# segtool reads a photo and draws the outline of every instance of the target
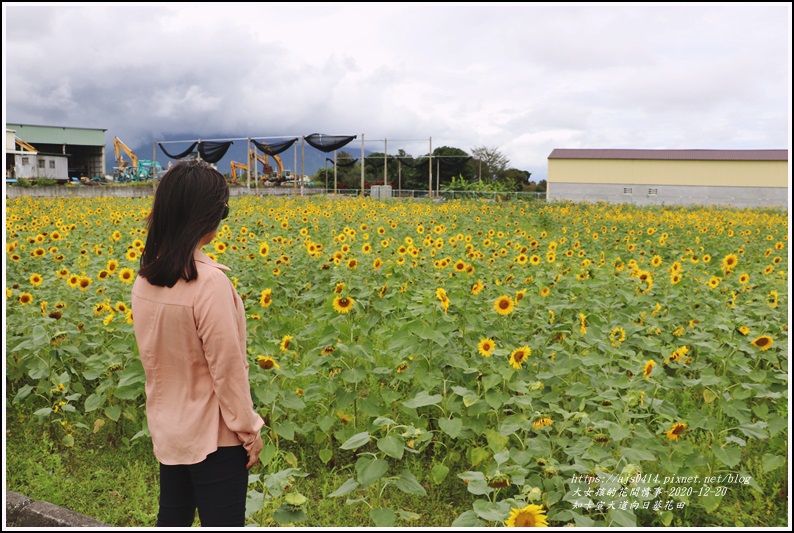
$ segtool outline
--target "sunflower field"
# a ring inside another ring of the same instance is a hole
[[[422,496],[436,487],[461,486],[466,506],[450,526],[687,526],[785,526],[788,456],[788,214],[779,210],[492,201],[421,201],[240,197],[231,200],[231,214],[205,252],[232,269],[229,275],[246,306],[251,389],[256,408],[266,421],[261,473],[250,475],[247,513],[253,524],[301,524],[312,511],[312,502],[299,492],[316,468],[344,472],[347,480],[323,496],[351,506],[367,506],[372,526],[421,525],[423,518],[388,495]],[[135,347],[130,292],[146,237],[145,221],[152,199],[19,199],[6,201],[6,394],[8,409],[27,409],[63,447],[74,446],[76,433],[113,434],[151,454],[144,409],[144,374]]]

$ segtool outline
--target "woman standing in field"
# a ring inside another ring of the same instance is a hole
[[[228,216],[229,189],[225,178],[207,163],[191,161],[176,164],[163,177],[156,190],[153,207],[148,219],[148,233],[138,275],[131,291],[135,334],[146,377],[146,412],[155,455],[160,463],[160,501],[157,525],[190,527],[197,508],[202,526],[243,526],[247,485],[247,472],[256,462],[263,446],[260,434],[263,421],[253,408],[248,377],[245,316],[242,301],[225,273],[229,268],[210,259],[200,248],[212,241],[222,220]]]

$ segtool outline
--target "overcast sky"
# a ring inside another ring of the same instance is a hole
[[[368,149],[382,151],[385,137],[391,154],[400,146],[412,155],[426,154],[429,142],[470,150],[477,145],[498,148],[510,159],[510,165],[545,179],[548,155],[555,148],[773,149],[790,147],[792,16],[790,3],[668,4],[262,4],[60,5],[3,3],[3,112],[7,122],[106,129],[109,143],[116,135],[131,147],[176,138],[295,136],[317,133],[365,134]]]

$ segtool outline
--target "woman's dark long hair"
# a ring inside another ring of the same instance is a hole
[[[221,221],[228,213],[229,188],[224,176],[207,163],[193,160],[177,163],[163,176],[155,192],[153,207],[147,219],[148,231],[145,248],[141,257],[139,275],[147,279],[153,285],[172,288],[180,278],[189,281],[196,279],[198,275],[193,255],[195,249],[202,238],[217,229]]]

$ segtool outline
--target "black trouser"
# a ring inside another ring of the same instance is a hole
[[[246,467],[248,456],[243,446],[220,447],[200,463],[189,465],[160,465],[160,503],[157,527],[190,527],[193,523],[197,507],[202,526],[219,526],[244,527],[248,474]]]

